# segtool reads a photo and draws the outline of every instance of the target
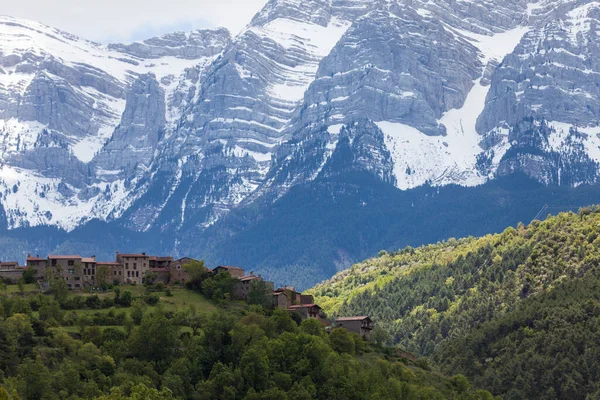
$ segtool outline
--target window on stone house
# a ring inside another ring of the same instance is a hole
[[[73,269],[68,269],[68,273],[69,275],[73,275],[75,272],[75,270]]]
[[[129,264],[127,263],[125,263],[125,268],[128,269],[129,269]]]
[[[79,275],[78,277],[77,275],[74,279],[76,280],[74,281],[79,281],[80,279]]]
[[[74,260],[68,260],[68,266],[74,266]]]
[[[56,266],[57,265],[57,261],[56,259],[52,259],[51,264],[52,266]]]
[[[128,277],[132,276],[130,275],[130,271],[127,271],[127,277]]]
[[[135,263],[133,263],[133,269],[136,270],[137,268],[137,264]]]
[[[136,271],[136,277],[139,277],[139,271]]]

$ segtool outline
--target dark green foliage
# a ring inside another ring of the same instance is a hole
[[[379,353],[345,330],[335,329],[329,336],[318,320],[303,321],[300,328],[285,310],[274,310],[272,315],[264,315],[261,307],[254,306],[248,309],[231,312],[221,309],[213,314],[200,316],[191,310],[167,313],[158,308],[153,311],[142,312],[138,327],[125,322],[105,321],[124,326],[103,329],[91,322],[94,314],[69,311],[66,316],[53,298],[40,295],[40,320],[31,312],[22,314],[9,311],[9,316],[0,320],[0,389],[0,396],[16,392],[24,399],[99,399],[106,400],[129,399],[281,399],[455,399],[473,400],[489,398],[489,393],[472,390],[465,378],[455,377],[451,379]],[[80,324],[79,333],[72,336],[48,326],[49,321],[61,319],[66,322],[72,313]],[[2,297],[3,310],[9,302],[11,311],[20,295]],[[119,313],[111,309],[105,318],[117,318]],[[133,304],[143,308],[139,298]],[[193,334],[182,328],[193,328]]]
[[[247,297],[247,303],[253,305],[259,305],[265,309],[272,308],[272,293],[263,279],[255,279],[251,282]]]
[[[600,350],[598,332],[598,277],[600,273],[600,213],[598,208],[590,207],[575,213],[564,213],[541,222],[506,229],[503,233],[479,238],[451,239],[441,243],[417,248],[407,248],[366,261],[315,288],[316,301],[329,313],[348,315],[369,315],[392,335],[392,340],[402,348],[419,355],[429,356],[449,374],[462,373],[477,385],[508,399],[531,398],[583,399],[600,392],[595,382],[599,382]]]
[[[215,275],[212,275],[203,280],[200,292],[210,299],[219,300],[225,300],[230,299],[233,293],[234,287],[238,280],[234,278],[228,273],[220,273]]]
[[[26,284],[30,284],[35,282],[35,270],[31,268],[26,268],[23,274],[24,283]]]
[[[160,298],[158,295],[154,294],[152,294],[144,296],[144,300],[147,304],[152,306],[158,304]]]
[[[600,275],[595,271],[568,282],[562,283],[552,290],[537,296],[531,296],[501,318],[482,325],[466,336],[445,344],[433,358],[446,371],[460,371],[470,377],[476,385],[486,388],[508,400],[528,398],[585,399],[589,396],[593,399],[600,388],[600,296]]]

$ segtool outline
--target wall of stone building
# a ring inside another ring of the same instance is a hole
[[[170,283],[170,272],[168,271],[150,271],[157,274],[157,276],[154,282],[156,283],[161,282],[164,284],[166,284]]]
[[[288,300],[286,296],[284,295],[274,295],[273,298],[273,306],[276,308],[287,309],[288,305]]]
[[[84,281],[83,266],[80,260],[56,259],[48,260],[48,271],[58,277],[62,277],[67,283],[69,289],[82,289],[84,286]],[[69,261],[73,261],[73,265],[69,265]]]
[[[108,268],[109,273],[108,274],[107,282],[111,284],[115,282],[122,283],[123,283],[123,267],[120,265],[105,265],[99,264],[98,266],[97,264],[97,269],[101,267],[103,268],[104,267]]]
[[[185,269],[185,264],[189,263],[189,259],[184,261],[175,261],[170,264],[170,268],[171,276],[170,283],[173,284],[177,282],[183,284],[189,279],[189,275]]]
[[[125,257],[121,256],[120,262],[124,265],[123,280],[124,283],[138,284],[142,284],[145,273],[149,271],[149,261],[147,257]]]
[[[222,269],[217,268],[214,270],[218,273],[228,273],[232,276],[239,279],[243,277],[245,275],[245,271],[240,269],[230,269],[220,268]]]
[[[45,272],[46,266],[46,261],[28,261],[27,264],[27,268],[31,268],[35,271],[35,275],[37,279],[44,279]]]
[[[302,305],[309,304],[314,304],[314,297],[311,295],[305,295],[303,294],[299,297],[301,297],[301,303]]]
[[[351,332],[353,332],[368,340],[370,339],[370,330],[362,329],[363,321],[358,320],[356,321],[336,321],[336,327],[344,328]]]
[[[339,321],[337,322],[336,323],[336,327],[343,328],[351,332],[353,332],[360,335],[361,331],[362,321]]]
[[[10,280],[10,282],[17,282],[23,275],[24,269],[0,269],[0,278],[4,279],[5,280]]]

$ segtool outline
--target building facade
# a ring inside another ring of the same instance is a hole
[[[116,261],[122,265],[123,277],[123,283],[130,284],[142,284],[144,276],[150,269],[149,265],[150,257],[146,253],[134,254],[122,254],[118,252],[116,254]]]
[[[365,340],[370,340],[372,331],[374,327],[373,322],[370,317],[366,316],[357,316],[353,317],[341,317],[336,319],[334,323],[334,327],[344,328],[359,335]]]
[[[18,281],[23,275],[24,270],[25,272],[25,267],[19,266],[18,262],[10,261],[5,262],[0,262],[0,278],[13,282]]]

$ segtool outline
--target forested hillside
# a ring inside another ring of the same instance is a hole
[[[409,247],[392,254],[381,252],[379,257],[358,264],[313,289],[316,299],[330,314],[367,314],[388,330],[399,346],[419,355],[431,356],[440,365],[462,372],[497,395],[501,394],[510,399],[525,398],[582,398],[597,391],[593,384],[580,383],[596,381],[600,362],[593,354],[600,354],[600,346],[595,338],[598,304],[597,291],[600,267],[599,208],[584,208],[578,213],[566,213],[530,224],[506,229],[503,233],[476,238],[452,239],[437,244],[416,248]]]
[[[356,334],[340,328],[328,332],[317,319],[300,320],[283,309],[271,309],[211,296],[211,301],[195,291],[176,288],[122,286],[123,292],[115,289],[113,293],[74,295],[55,289],[53,296],[37,293],[34,285],[7,286],[0,281],[0,399],[92,399],[107,400],[130,399],[160,400],[181,399],[309,400],[314,399],[438,399],[491,400],[489,392],[472,388],[465,376],[446,377],[432,370],[424,359],[413,362],[397,356],[393,349],[367,343]]]

